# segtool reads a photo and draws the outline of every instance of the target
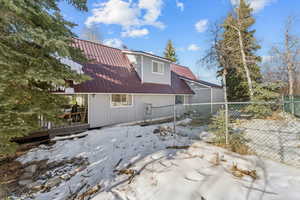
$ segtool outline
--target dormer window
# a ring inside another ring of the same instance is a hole
[[[163,68],[165,68],[164,63],[156,61],[152,61],[152,73],[160,74],[164,74],[165,69]]]

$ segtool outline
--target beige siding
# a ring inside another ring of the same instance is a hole
[[[155,83],[160,84],[166,84],[171,85],[171,72],[170,63],[164,62],[160,60],[151,57],[143,56],[142,57],[142,68],[143,82]],[[152,73],[152,62],[153,60],[159,62],[164,63],[164,74],[162,74]]]
[[[224,90],[220,88],[212,88],[213,93],[212,91],[213,98],[212,102],[224,102]]]
[[[193,90],[195,93],[196,94],[191,97],[191,102],[192,104],[199,103],[207,103],[211,102],[211,89],[209,88],[200,88],[202,89]]]
[[[190,96],[189,102],[192,104],[199,103],[207,103],[214,102],[212,103],[220,102],[224,102],[224,90],[221,88],[214,88],[203,86],[203,85],[190,82],[187,82],[188,84],[191,88],[194,91],[195,95]]]
[[[110,102],[110,94],[96,94],[94,95],[89,95],[89,122],[91,127],[98,127],[115,124],[122,123],[137,121],[145,120],[148,116],[145,115],[146,104],[152,104],[152,106],[157,107],[163,106],[170,105],[174,104],[174,95],[133,95],[133,105],[129,107],[111,107]],[[160,108],[154,109],[153,108],[151,117],[164,117],[170,115],[172,110],[170,106]]]
[[[217,88],[205,87],[204,85],[188,82],[187,82],[194,92],[196,94],[191,96],[189,102],[194,105],[193,106],[189,106],[189,109],[191,109],[191,111],[196,111],[199,113],[203,114],[204,116],[207,115],[214,113],[219,110],[222,106],[222,104],[220,104],[214,105],[210,103],[216,103],[220,102],[220,103],[224,102],[224,96],[223,89],[219,88]]]
[[[135,64],[135,68],[140,78],[142,77],[142,73],[141,68],[142,64],[141,66],[141,56],[139,55],[135,55],[137,63]]]

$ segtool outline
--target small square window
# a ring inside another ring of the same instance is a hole
[[[124,94],[112,94],[111,97],[111,105],[114,107],[127,106],[131,106],[132,104],[132,95]]]
[[[157,62],[153,62],[153,72],[154,72],[158,73],[159,71],[158,67],[158,63]]]
[[[152,61],[152,72],[154,73],[158,73],[163,74],[164,72],[164,63],[159,62],[155,61]]]

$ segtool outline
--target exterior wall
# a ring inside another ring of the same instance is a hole
[[[190,104],[194,104],[186,107],[189,107],[190,111],[198,113],[201,116],[205,116],[210,115],[218,111],[224,105],[220,104],[214,105],[209,103],[216,103],[220,102],[220,103],[224,102],[224,92],[222,88],[216,88],[206,87],[203,85],[190,82],[187,82],[190,87],[191,87],[195,94],[195,95],[190,96],[189,99]]]
[[[224,102],[224,90],[221,88],[214,88],[206,87],[202,85],[189,82],[187,82],[188,84],[191,88],[194,91],[195,95],[190,96],[189,102],[192,104],[199,103],[208,103],[213,102],[215,103],[220,102]]]
[[[141,63],[141,56],[139,55],[130,54],[126,54],[126,55],[130,62],[134,67],[140,78],[142,78]]]
[[[224,96],[224,90],[220,88],[212,88],[213,92],[213,102],[223,102],[225,101]]]
[[[141,57],[143,56],[137,55],[136,58],[137,62],[136,66],[136,70],[138,74],[142,81],[142,58]]]
[[[184,98],[184,104],[191,104],[191,98],[195,95],[185,95]]]
[[[186,82],[194,92],[195,94],[191,96],[190,95],[190,100],[189,100],[191,104],[198,103],[207,103],[211,101],[211,88],[198,84],[191,82],[186,81]]]
[[[142,68],[143,82],[155,83],[160,84],[166,84],[171,85],[171,70],[170,63],[164,62],[160,60],[153,58],[145,56],[142,56]],[[153,60],[158,62],[162,62],[165,64],[164,73],[165,74],[162,74],[152,73],[152,62]]]
[[[133,95],[133,105],[129,107],[111,107],[110,102],[111,94],[96,94],[94,95],[89,95],[89,123],[91,127],[98,127],[115,124],[122,123],[137,121],[146,120],[149,116],[146,115],[146,105],[151,103],[153,107],[161,107],[152,110],[152,114],[151,117],[164,117],[169,116],[172,110],[170,106],[165,105],[170,105],[174,104],[174,95]],[[163,108],[162,106],[167,106]]]
[[[170,63],[162,61],[162,60],[151,57],[146,56],[144,55],[126,54],[126,55],[130,62],[134,67],[140,78],[142,82],[152,83],[163,84],[171,85],[171,68]],[[165,63],[164,74],[162,74],[152,73],[152,62],[153,60],[158,62]]]

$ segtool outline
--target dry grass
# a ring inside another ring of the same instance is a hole
[[[97,185],[89,189],[80,195],[75,198],[75,200],[81,200],[90,199],[90,197],[97,193],[101,188],[101,187],[98,183]]]
[[[249,176],[254,180],[258,179],[258,174],[257,176],[256,170],[245,170],[238,168],[237,164],[233,164],[232,168],[231,166],[231,171],[234,176],[240,178],[242,178],[244,176]]]
[[[193,119],[189,125],[193,127],[197,127],[206,125],[210,123],[211,122],[207,119]]]
[[[276,111],[278,112],[273,112],[272,115],[267,117],[266,119],[269,120],[279,120],[277,121],[287,120],[283,117],[282,112]]]
[[[212,143],[215,145],[219,147],[221,147],[226,149],[235,153],[237,153],[241,155],[250,155],[254,154],[246,144],[240,143],[229,144],[227,145],[223,143]]]
[[[122,175],[123,174],[128,175],[132,175],[136,172],[134,170],[130,169],[123,169],[119,170],[115,170],[115,173],[116,171],[118,175]]]
[[[191,147],[189,146],[178,146],[174,145],[176,146],[169,146],[165,148],[167,149],[187,149]]]

